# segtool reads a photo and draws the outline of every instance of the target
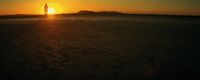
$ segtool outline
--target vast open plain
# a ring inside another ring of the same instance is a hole
[[[199,62],[200,50],[199,52],[200,19],[199,17],[157,16],[139,16],[135,15],[123,16],[124,15],[116,16],[90,16],[51,16],[47,18],[38,17],[36,18],[18,18],[0,19],[0,79],[3,80],[7,79],[22,80],[168,80],[189,79],[195,76],[196,72],[198,73],[200,67]]]

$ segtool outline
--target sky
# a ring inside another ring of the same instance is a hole
[[[48,3],[49,7],[51,7],[55,8],[57,14],[58,13],[72,13],[77,12],[81,10],[85,10],[102,11],[117,11],[125,13],[132,13],[151,14],[166,14],[185,15],[200,15],[200,4],[199,6],[200,0],[0,0],[0,15],[19,14],[42,14],[43,12],[43,7],[45,3]]]

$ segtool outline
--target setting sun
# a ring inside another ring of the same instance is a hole
[[[49,9],[48,7],[48,14],[55,14],[56,12],[55,8],[50,7]]]

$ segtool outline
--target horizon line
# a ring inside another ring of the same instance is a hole
[[[162,13],[164,14],[160,13],[133,13],[135,12],[131,13],[126,12],[114,11],[99,11],[85,10],[80,10],[80,11],[68,13],[61,13],[49,14],[52,15],[74,15],[72,14],[76,15],[74,14],[81,15],[88,15],[86,14],[91,15],[95,15],[93,14],[92,13],[92,12],[97,13],[104,14],[104,13],[101,13],[102,12],[107,12],[109,13],[105,13],[105,14],[111,14],[112,12],[123,15],[156,15],[160,16],[158,15],[163,16],[195,16],[200,17],[200,15],[196,15],[184,14],[169,14],[165,13],[167,14]],[[34,16],[39,15],[37,16],[42,15],[43,15],[45,14],[38,13],[38,14],[24,13],[25,14],[21,13],[17,13],[15,14],[0,14],[0,16],[14,16],[21,15],[28,16],[32,16],[36,15]],[[87,13],[82,14],[78,13],[82,11],[91,11],[91,13]],[[99,14],[94,14],[97,15]]]

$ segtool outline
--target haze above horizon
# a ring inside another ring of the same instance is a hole
[[[0,7],[0,15],[19,14],[41,14],[43,13],[43,9],[44,3],[48,3],[50,7],[51,7],[55,8],[56,14],[65,13],[72,13],[77,12],[81,10],[103,11],[116,11],[126,13],[132,13],[151,14],[166,14],[185,15],[200,15],[200,4],[199,6],[200,0],[109,0],[105,1],[101,0],[1,0]]]

